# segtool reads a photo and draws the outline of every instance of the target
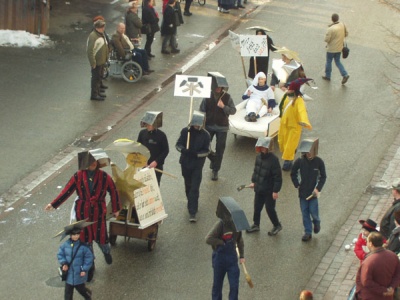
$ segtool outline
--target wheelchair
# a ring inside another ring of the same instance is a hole
[[[103,76],[103,80],[109,77],[122,78],[127,82],[132,83],[139,81],[142,77],[143,73],[141,66],[136,62],[132,60],[132,52],[127,51],[125,56],[123,60],[118,59],[117,51],[114,49],[112,49],[109,55],[109,58],[105,66]]]

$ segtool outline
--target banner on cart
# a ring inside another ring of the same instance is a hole
[[[137,172],[133,178],[145,184],[145,186],[134,191],[134,198],[135,206],[140,224],[140,228],[145,228],[150,226],[164,219],[168,216],[165,212],[163,203],[159,187],[157,181],[154,169],[152,168]]]
[[[241,56],[247,57],[258,56],[268,56],[268,49],[267,36],[263,35],[240,35],[240,42]]]
[[[176,75],[175,83],[174,96],[192,97],[203,98],[209,98],[211,93],[211,82],[212,78],[208,76],[203,76],[181,75]]]

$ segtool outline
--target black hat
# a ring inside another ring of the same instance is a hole
[[[370,219],[365,220],[367,221],[363,220],[359,220],[359,222],[362,226],[362,228],[363,228],[370,232],[377,232],[376,226],[377,228],[377,223],[374,221]]]

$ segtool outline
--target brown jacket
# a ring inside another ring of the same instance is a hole
[[[112,42],[114,47],[117,52],[119,58],[124,58],[126,53],[126,49],[130,51],[134,49],[134,47],[130,40],[129,39],[125,34],[121,34],[117,32],[112,36]]]
[[[326,33],[325,37],[325,41],[327,44],[326,49],[327,47],[327,52],[333,53],[337,53],[342,51],[345,37],[349,36],[348,35],[348,32],[346,27],[343,23],[339,22],[330,25]]]

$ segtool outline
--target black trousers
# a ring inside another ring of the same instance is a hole
[[[73,298],[74,287],[78,292],[78,293],[84,297],[84,299],[92,300],[91,295],[90,291],[89,293],[89,289],[87,289],[84,283],[82,284],[76,285],[74,286],[66,283],[65,286],[65,291],[64,296],[65,300],[72,300]]]
[[[185,191],[188,202],[187,206],[189,214],[193,215],[197,213],[198,207],[199,191],[202,179],[202,167],[200,167],[189,169],[182,165],[181,164],[182,174],[184,178],[185,187]]]
[[[100,91],[100,87],[102,83],[101,75],[102,75],[104,66],[96,66],[96,67],[91,69],[91,96],[98,96]]]
[[[154,33],[150,33],[146,34],[146,41],[144,49],[146,50],[147,54],[151,54],[151,48],[154,38]]]
[[[264,194],[259,193],[255,193],[254,204],[254,208],[253,221],[255,225],[259,226],[260,224],[260,220],[261,212],[265,204],[267,214],[270,220],[274,226],[276,226],[280,225],[280,224],[275,208],[276,204],[276,200],[274,200],[272,196],[272,192]]]
[[[213,159],[211,160],[210,169],[217,172],[220,170],[222,162],[223,156],[225,150],[227,137],[227,132],[221,132],[210,130],[207,127],[207,131],[209,132],[212,142],[215,134],[216,138],[216,142],[215,155]]]
[[[184,11],[186,12],[190,12],[190,7],[192,3],[193,0],[186,0],[185,3]]]

